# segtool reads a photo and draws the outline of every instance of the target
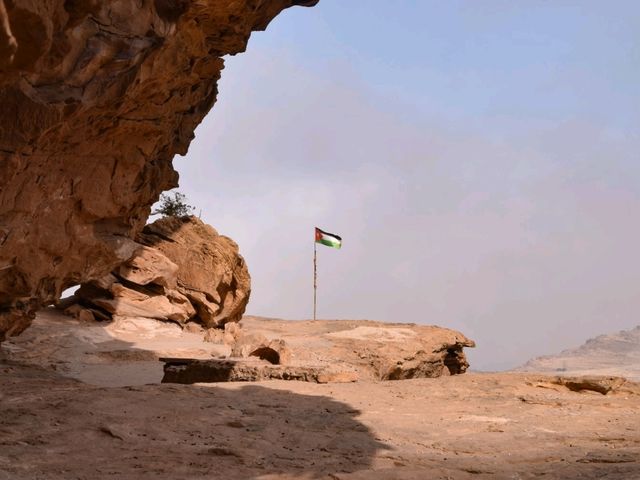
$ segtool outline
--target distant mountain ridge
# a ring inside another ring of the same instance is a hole
[[[564,350],[558,354],[534,358],[515,370],[530,372],[552,372],[562,374],[580,374],[589,375],[593,374],[622,376],[632,380],[640,381],[640,325],[632,329],[610,334],[604,334],[588,340],[582,345],[576,348]]]

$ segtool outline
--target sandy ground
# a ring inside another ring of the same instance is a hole
[[[139,318],[109,323],[83,323],[63,315],[52,309],[47,309],[39,313],[32,326],[21,335],[10,339],[1,346],[6,357],[53,370],[63,375],[97,386],[120,386],[141,385],[160,382],[163,375],[163,364],[158,361],[159,357],[194,358],[207,359],[231,353],[228,346],[203,341],[203,334],[185,331],[175,324]]]
[[[479,374],[388,382],[365,382],[323,385],[282,381],[187,385],[156,384],[162,368],[154,359],[158,350],[150,332],[130,332],[131,342],[114,339],[113,333],[97,338],[89,325],[85,344],[69,333],[45,323],[33,327],[32,339],[1,346],[0,369],[0,479],[326,479],[525,479],[536,478],[581,479],[640,479],[640,385],[630,382],[606,396],[591,391],[575,392],[552,382],[552,377],[525,373]],[[167,340],[167,353],[200,351],[203,356],[219,354],[220,345],[198,344],[200,337],[184,337],[175,331],[174,343]],[[71,335],[62,342],[46,341],[47,335]],[[154,351],[144,350],[145,341],[154,343]],[[93,385],[86,382],[94,374]]]

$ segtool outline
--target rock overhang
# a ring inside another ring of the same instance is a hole
[[[66,288],[103,276],[128,257],[129,240],[142,229],[160,192],[177,186],[178,176],[172,165],[173,155],[186,153],[197,126],[217,100],[217,82],[224,64],[222,56],[244,52],[251,32],[265,29],[271,20],[286,7],[315,5],[317,1],[276,0],[261,2],[246,0],[238,2],[166,0],[121,0],[117,2],[46,0],[0,0],[0,103],[5,113],[0,120],[0,341],[27,328],[37,308],[55,302]]]

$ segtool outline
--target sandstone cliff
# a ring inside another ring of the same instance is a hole
[[[243,0],[231,2],[218,0],[121,0],[102,2],[95,0],[0,0],[0,229],[0,341],[26,328],[38,307],[54,302],[65,288],[103,276],[132,254],[130,239],[144,226],[152,205],[161,192],[177,185],[177,174],[170,163],[175,154],[185,154],[198,124],[214,104],[224,55],[242,53],[253,30],[263,30],[274,16],[291,5],[314,5],[318,0]]]

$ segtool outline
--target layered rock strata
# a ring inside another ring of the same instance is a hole
[[[293,5],[313,5],[318,0],[244,0],[229,2],[218,0],[120,0],[107,2],[66,0],[0,0],[0,244],[0,341],[25,329],[39,307],[55,302],[66,288],[101,277],[131,256],[129,239],[141,230],[159,193],[177,185],[177,174],[170,163],[175,154],[186,154],[194,130],[215,102],[224,55],[242,53],[253,30],[262,30],[280,11]]]
[[[218,340],[230,346],[229,359],[166,359],[164,382],[181,383],[233,381],[251,381],[270,378],[300,380],[321,383],[329,382],[394,380],[429,378],[462,374],[470,367],[463,348],[476,346],[474,342],[459,332],[447,328],[409,324],[394,324],[362,320],[357,321],[339,320],[294,321],[245,316],[239,325],[231,325],[225,330],[237,330],[228,338]]]
[[[160,358],[164,363],[164,372],[162,383],[178,383],[183,384],[229,382],[249,382],[269,380],[276,380],[299,381],[315,383],[345,383],[357,381],[357,376],[354,372],[328,367],[304,366],[286,366],[248,360],[241,361],[226,359],[204,360],[176,358]]]
[[[237,244],[194,216],[166,217],[146,226],[138,236],[131,257],[104,277],[83,284],[73,297],[62,304],[65,311],[78,317],[91,315],[98,318],[121,317],[138,317],[177,322],[183,325],[190,321],[198,322],[208,328],[224,326],[227,322],[238,322],[244,312],[250,296],[250,276],[245,262],[239,251]]]

